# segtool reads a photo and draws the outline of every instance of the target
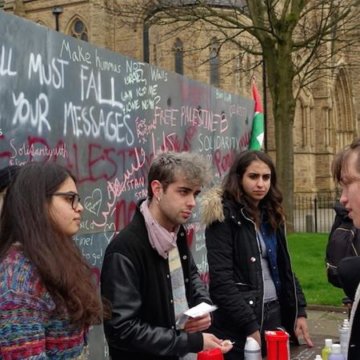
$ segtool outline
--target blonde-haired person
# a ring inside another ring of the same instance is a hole
[[[1,217],[0,238],[0,359],[73,359],[82,355],[86,344],[89,326],[100,323],[102,319],[102,306],[90,267],[84,259],[71,237],[79,231],[82,208],[74,177],[62,166],[52,163],[42,163],[34,162],[25,165],[18,171],[15,179],[7,189]]]
[[[360,228],[360,138],[354,140],[351,144],[338,153],[333,162],[332,167],[332,172],[335,182],[340,185],[342,190],[340,200],[341,204],[345,207],[349,217],[353,222],[356,228]],[[338,266],[338,272],[341,284],[346,294],[353,302],[350,317],[350,334],[347,360],[360,360],[360,309],[359,305],[360,297],[360,257],[354,256],[342,259]]]

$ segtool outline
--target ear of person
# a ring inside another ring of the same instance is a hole
[[[161,183],[157,180],[154,180],[152,183],[152,188],[155,199],[156,197],[157,202],[160,202],[162,195],[162,187]]]

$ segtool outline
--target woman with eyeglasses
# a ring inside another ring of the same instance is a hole
[[[78,231],[80,227],[81,214],[83,210],[77,190],[74,177],[62,166],[52,163],[33,162],[25,165],[18,172],[16,178],[10,185],[5,196],[0,227],[0,359],[74,359],[84,355],[89,326],[100,323],[102,319],[102,306],[90,267],[84,259],[72,238]]]

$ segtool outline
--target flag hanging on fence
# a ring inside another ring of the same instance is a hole
[[[252,95],[255,102],[254,113],[251,136],[249,146],[249,150],[261,150],[263,146],[264,134],[264,119],[263,108],[259,92],[256,86],[255,79],[252,82]]]

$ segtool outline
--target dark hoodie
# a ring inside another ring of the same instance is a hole
[[[334,207],[336,214],[329,236],[326,251],[326,259],[325,257],[328,281],[333,285],[340,288],[343,287],[338,275],[338,265],[341,260],[346,257],[358,256],[360,253],[360,230],[355,228],[351,219],[348,217],[348,213],[342,204],[338,202]]]

